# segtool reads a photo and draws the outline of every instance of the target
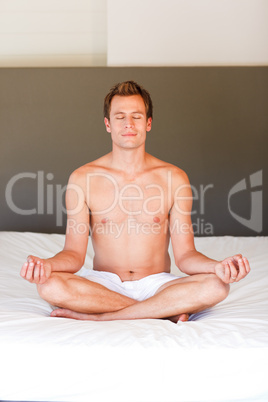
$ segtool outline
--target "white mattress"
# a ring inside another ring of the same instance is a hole
[[[244,280],[231,286],[231,292],[227,299],[213,308],[192,316],[189,322],[176,324],[163,320],[144,320],[101,322],[91,322],[49,317],[52,307],[40,298],[34,286],[19,277],[19,270],[28,254],[34,254],[46,258],[61,250],[65,236],[32,233],[0,232],[0,400],[37,401],[146,402],[207,401],[268,401],[268,380],[268,238],[263,237],[249,238],[222,237],[196,238],[196,248],[211,257],[220,259],[238,252],[244,253],[250,260],[252,271]],[[80,273],[84,275],[91,268],[93,251],[90,243],[86,262]],[[173,262],[172,272],[180,275]]]

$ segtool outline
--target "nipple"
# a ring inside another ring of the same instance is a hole
[[[101,224],[102,222],[103,224],[107,223],[109,219],[108,218],[104,218],[101,220]]]
[[[159,223],[160,222],[160,218],[158,217],[154,217],[153,220],[155,223]]]

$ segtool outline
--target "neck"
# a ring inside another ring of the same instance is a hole
[[[117,147],[113,147],[111,164],[113,168],[118,169],[123,171],[129,175],[133,175],[142,171],[145,169],[147,155],[143,146],[135,149],[118,149]]]

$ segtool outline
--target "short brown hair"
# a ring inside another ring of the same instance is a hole
[[[111,102],[114,95],[125,96],[140,95],[143,99],[145,105],[146,111],[146,115],[147,119],[153,116],[153,106],[151,98],[150,93],[141,86],[134,81],[124,81],[126,82],[119,83],[115,85],[111,88],[109,92],[106,96],[104,100],[104,117],[110,119]]]

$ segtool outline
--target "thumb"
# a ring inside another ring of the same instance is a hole
[[[36,263],[38,261],[42,262],[44,261],[40,258],[32,255],[30,255],[27,257],[27,261],[28,263],[32,262]]]

